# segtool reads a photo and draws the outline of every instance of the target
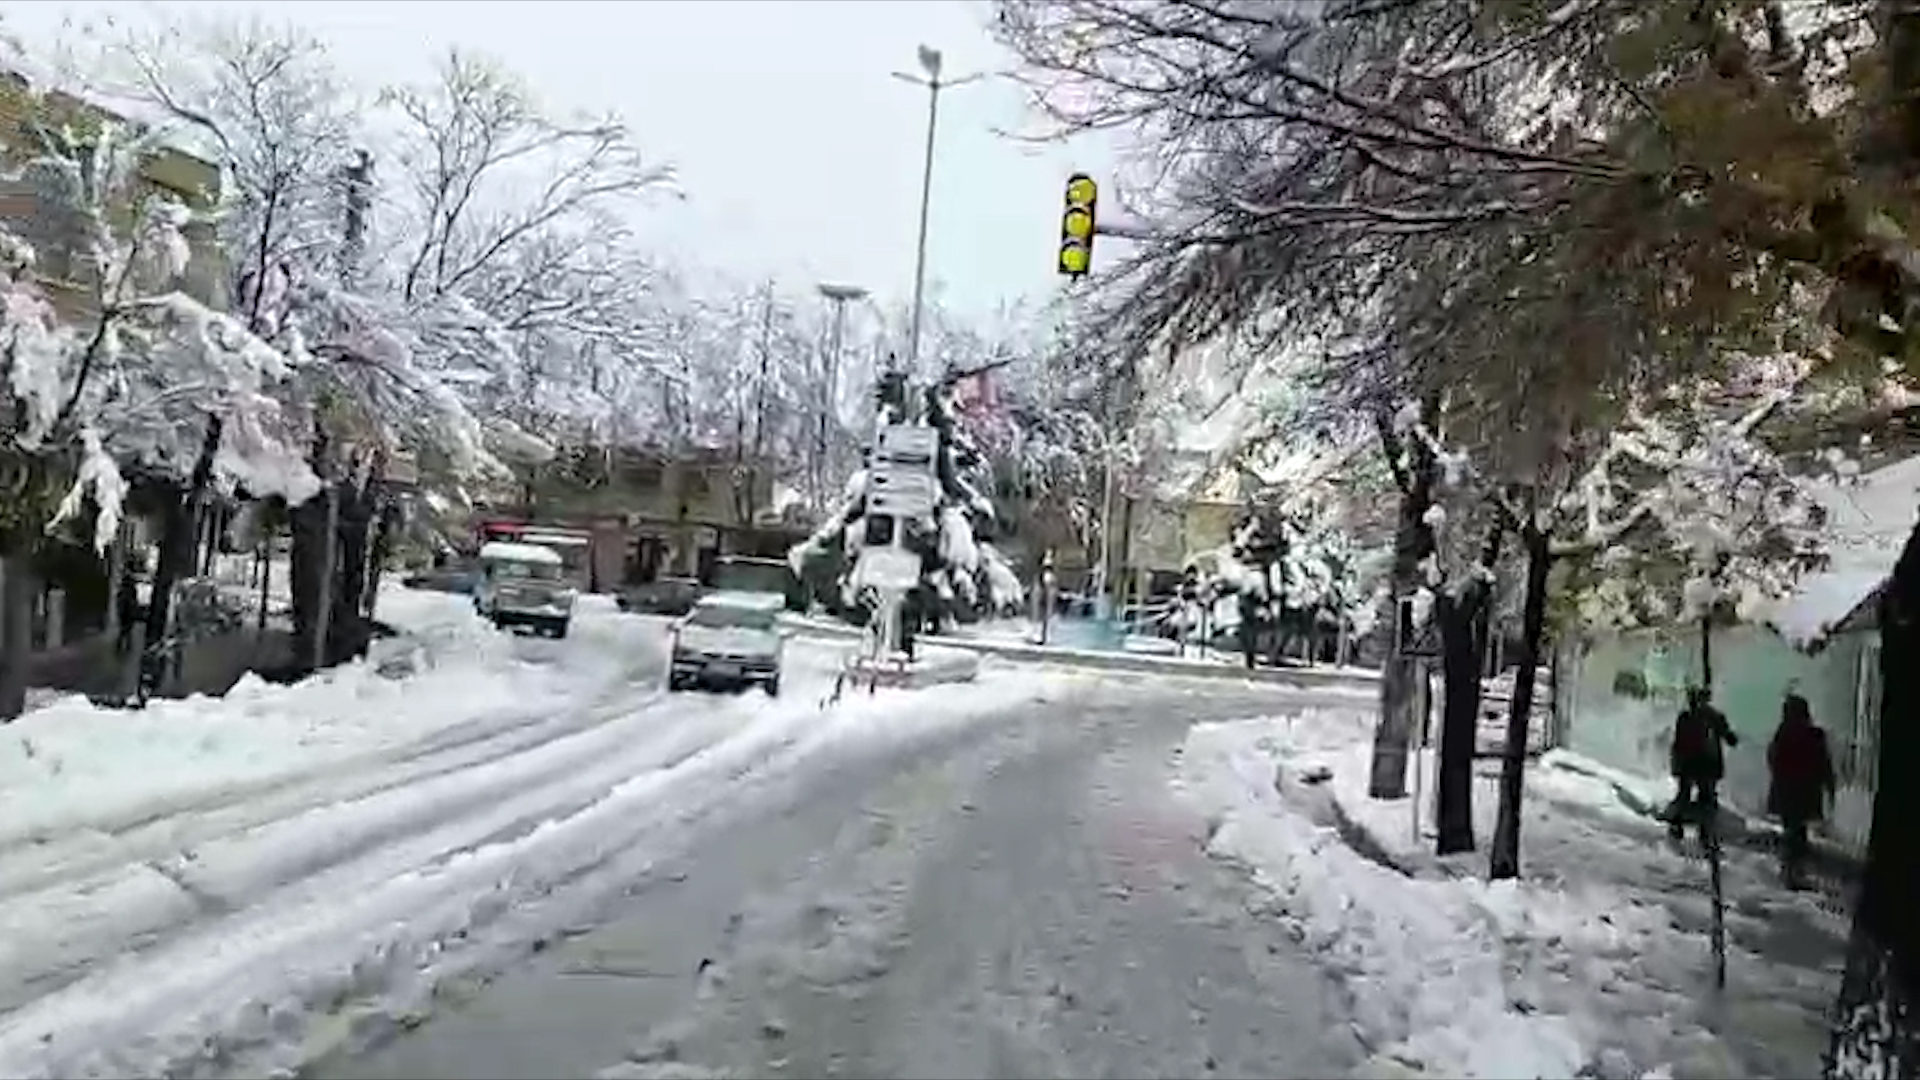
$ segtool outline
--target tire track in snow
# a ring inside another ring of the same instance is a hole
[[[390,1016],[394,1000],[429,1001],[440,980],[527,945],[614,894],[677,846],[695,842],[698,828],[716,815],[756,804],[784,776],[797,776],[807,761],[861,734],[880,715],[905,717],[931,699],[894,695],[823,711],[803,692],[769,705],[690,697],[712,716],[713,740],[690,753],[648,757],[641,747],[611,751],[590,785],[580,776],[563,776],[496,813],[466,817],[407,847],[414,866],[401,870],[391,848],[325,876],[269,891],[227,916],[203,919],[145,950],[96,968],[63,988],[0,1018],[0,1076],[211,1075],[230,1071],[240,1059],[304,1060],[312,1043],[367,1013]],[[958,713],[977,716],[1009,705],[1005,694],[974,694]],[[629,773],[591,800],[587,794],[623,769]],[[501,828],[512,841],[486,843]]]
[[[0,941],[0,970],[14,981],[0,987],[0,1014],[83,977],[91,966],[125,950],[130,939],[138,952],[199,919],[243,908],[274,892],[291,888],[348,892],[477,842],[476,838],[520,829],[603,794],[635,771],[669,763],[709,740],[704,712],[677,713],[658,695],[639,707],[597,709],[579,731],[511,756],[496,756],[410,784],[389,781],[374,792],[227,829],[158,857],[135,857],[83,879],[62,881],[0,903],[0,923],[10,931]],[[180,898],[154,894],[151,877],[157,875],[180,891]]]
[[[550,711],[522,712],[518,705],[501,716],[483,717],[442,728],[417,740],[328,761],[299,771],[251,779],[138,808],[123,819],[66,828],[53,838],[35,834],[0,844],[0,901],[63,883],[76,883],[97,872],[144,859],[159,859],[206,840],[342,801],[360,798],[508,758],[527,750],[590,729],[635,707],[632,699],[608,703],[607,698],[641,692],[645,701],[664,697],[663,691],[635,679],[615,679],[588,698],[589,707],[555,715]]]

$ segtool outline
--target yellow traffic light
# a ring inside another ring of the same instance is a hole
[[[1090,270],[1093,239],[1096,229],[1096,211],[1098,187],[1095,181],[1085,174],[1077,173],[1069,177],[1065,190],[1065,199],[1057,264],[1059,273],[1074,277],[1082,276]]]

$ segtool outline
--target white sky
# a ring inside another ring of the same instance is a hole
[[[7,5],[5,24],[31,41],[59,32],[63,17],[161,18],[179,10],[257,12],[270,20],[294,23],[331,42],[344,70],[370,84],[417,79],[453,44],[490,53],[519,70],[557,108],[615,109],[627,118],[642,148],[677,165],[688,199],[648,209],[638,223],[659,246],[733,275],[778,278],[786,287],[804,289],[823,279],[863,285],[885,303],[910,296],[927,99],[925,91],[892,78],[890,71],[916,71],[916,46],[924,42],[944,51],[949,75],[1004,69],[1010,62],[985,33],[986,6],[964,0],[439,0],[230,0]],[[1106,179],[1116,158],[1109,143],[1035,147],[994,134],[1026,126],[1021,95],[1010,82],[988,79],[942,95],[928,269],[950,307],[983,315],[1013,296],[1042,297],[1058,286],[1053,270],[1062,185],[1075,168]]]

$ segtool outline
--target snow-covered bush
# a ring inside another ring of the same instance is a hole
[[[1359,636],[1371,631],[1377,604],[1362,575],[1363,557],[1318,497],[1302,496],[1288,503],[1279,503],[1249,515],[1236,529],[1227,547],[1189,560],[1196,572],[1196,598],[1210,626],[1226,630],[1251,617],[1256,633],[1267,631],[1296,634],[1347,629]],[[1182,621],[1196,624],[1197,616],[1188,612]]]

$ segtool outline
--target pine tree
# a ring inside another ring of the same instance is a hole
[[[937,431],[936,471],[938,496],[931,519],[905,522],[903,546],[921,556],[922,580],[909,604],[934,628],[1017,609],[1024,591],[1003,555],[992,544],[999,518],[987,493],[991,480],[989,463],[952,405],[953,375],[915,395],[901,371],[884,372],[875,390],[880,423],[918,424]],[[866,542],[867,470],[863,467],[849,479],[842,506],[810,538],[789,550],[789,563],[795,574],[814,589],[830,612],[846,620],[863,624],[871,615],[871,597],[861,596],[851,580],[860,547]]]

